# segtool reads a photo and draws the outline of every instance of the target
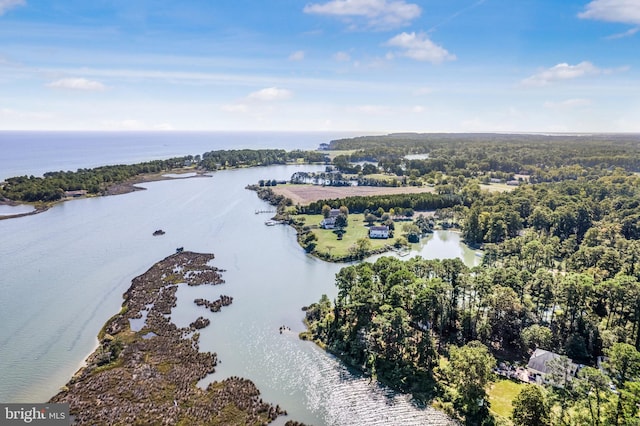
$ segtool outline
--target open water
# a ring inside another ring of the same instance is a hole
[[[309,256],[298,246],[292,228],[263,225],[268,216],[254,212],[269,207],[244,187],[261,179],[287,179],[294,171],[318,171],[320,166],[274,166],[217,172],[207,177],[149,183],[144,191],[111,197],[74,200],[57,206],[42,214],[0,221],[0,387],[0,402],[38,402],[48,400],[74,373],[97,344],[96,334],[106,320],[120,309],[122,294],[129,287],[131,279],[183,245],[186,250],[215,253],[214,265],[226,270],[222,286],[185,287],[178,290],[178,305],[172,313],[172,320],[182,327],[201,315],[211,319],[211,325],[201,331],[201,350],[217,352],[220,363],[215,374],[205,380],[219,380],[235,374],[255,381],[264,399],[287,409],[290,418],[316,425],[451,424],[441,412],[416,406],[410,398],[371,382],[346,367],[313,344],[299,340],[296,333],[303,330],[301,307],[318,300],[321,295],[335,296],[334,276],[342,265],[326,263]],[[315,148],[318,144],[343,135],[313,134],[268,134],[263,138],[256,134],[163,134],[160,146],[152,134],[87,134],[86,146],[80,133],[69,139],[57,135],[0,133],[0,177],[117,163],[129,163],[233,147]],[[460,257],[470,264],[478,261],[473,252],[464,246],[456,233],[438,232],[419,249],[423,257]],[[195,297],[217,298],[221,293],[234,297],[233,304],[214,314],[193,304]],[[153,230],[161,228],[167,232],[164,236],[152,237]],[[281,325],[290,327],[292,332],[278,333]]]

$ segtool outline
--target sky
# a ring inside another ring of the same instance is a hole
[[[0,0],[0,130],[182,130],[423,132],[640,132],[640,0],[105,0]]]

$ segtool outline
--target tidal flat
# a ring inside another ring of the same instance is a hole
[[[77,424],[259,424],[268,423],[285,413],[281,408],[262,401],[258,388],[249,380],[233,377],[209,384],[204,390],[198,387],[197,382],[215,371],[217,354],[199,351],[199,334],[195,331],[204,327],[199,317],[187,327],[178,328],[171,320],[171,309],[176,306],[176,292],[179,285],[197,286],[222,284],[221,270],[208,264],[214,258],[213,254],[201,254],[190,252],[181,252],[170,256],[152,266],[148,271],[132,280],[131,286],[124,294],[124,303],[120,312],[108,320],[99,334],[99,346],[87,359],[86,363],[50,402],[70,404],[70,411]],[[199,306],[208,307],[214,312],[231,303],[230,297],[222,295],[217,301],[199,304],[200,300],[193,301]],[[144,317],[144,324],[138,330],[132,330],[131,322]]]

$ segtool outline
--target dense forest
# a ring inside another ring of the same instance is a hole
[[[443,194],[422,193],[418,194],[402,194],[373,196],[353,197],[349,197],[341,199],[322,200],[298,207],[298,212],[306,214],[320,214],[324,205],[328,205],[333,208],[347,207],[350,212],[355,213],[363,213],[366,211],[374,211],[381,208],[385,211],[392,209],[398,210],[409,208],[415,210],[433,210],[453,207],[457,205],[462,205],[463,201],[462,197],[456,194]]]
[[[463,175],[480,171],[535,174],[563,167],[575,165],[600,168],[621,167],[630,171],[640,171],[640,154],[639,137],[635,135],[591,135],[587,136],[571,135],[562,136],[489,134],[420,134],[407,133],[382,136],[370,136],[330,141],[330,149],[354,151],[350,156],[350,161],[359,161],[366,160],[379,162],[382,169],[392,169],[403,161],[403,157],[412,154],[428,154],[429,158],[425,160],[407,160],[406,172],[412,170],[411,165],[424,165],[423,173],[433,170],[455,175],[460,171]],[[392,171],[403,170],[399,168]]]
[[[207,152],[203,154],[202,159],[198,165],[208,170],[215,170],[232,167],[242,167],[265,166],[276,164],[286,164],[291,162],[324,163],[326,159],[326,154],[318,151],[305,151],[299,150],[287,151],[280,149],[242,149],[238,150],[220,150]]]
[[[324,298],[307,308],[308,335],[354,366],[397,387],[420,395],[434,393],[442,407],[468,424],[492,424],[506,421],[490,414],[486,391],[496,360],[526,362],[536,347],[562,355],[557,366],[558,379],[546,388],[530,385],[514,401],[513,424],[620,425],[639,424],[640,378],[640,177],[638,173],[640,138],[630,136],[589,138],[557,137],[472,136],[461,141],[450,135],[392,135],[331,142],[332,149],[352,150],[351,160],[378,161],[379,167],[396,164],[384,171],[401,176],[411,172],[418,181],[429,177],[437,189],[446,180],[447,191],[437,191],[459,201],[455,205],[442,207],[460,225],[465,241],[484,250],[483,265],[470,269],[459,260],[387,259],[345,267],[337,276],[338,295],[334,301]],[[490,173],[505,173],[503,180],[517,174],[527,176],[510,191],[492,192],[481,190],[482,177]],[[561,380],[570,361],[584,366],[573,378]],[[425,160],[412,160],[404,157],[412,153],[429,153]],[[373,211],[379,206],[369,198],[367,208]],[[386,205],[385,196],[377,202]]]

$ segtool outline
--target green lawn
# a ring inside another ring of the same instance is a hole
[[[349,214],[348,219],[348,225],[342,240],[338,240],[336,234],[331,230],[327,230],[319,228],[311,231],[316,235],[317,241],[316,251],[321,252],[328,253],[334,256],[339,257],[348,255],[348,248],[356,244],[357,239],[368,238],[368,228],[365,224],[363,214]],[[305,218],[305,225],[319,225],[323,218],[323,215],[295,215],[296,219]],[[393,244],[394,239],[371,239],[372,250],[378,249],[388,245]]]
[[[510,419],[512,411],[512,402],[522,389],[524,388],[525,384],[506,379],[502,379],[495,382],[488,391],[490,406],[490,410],[497,415],[506,419]]]

